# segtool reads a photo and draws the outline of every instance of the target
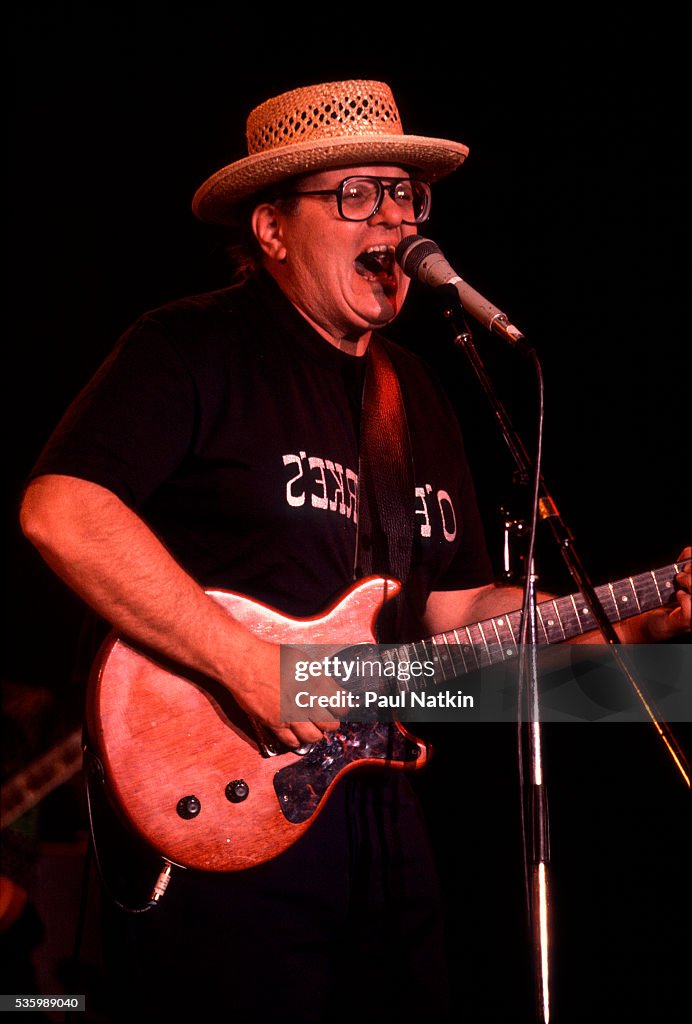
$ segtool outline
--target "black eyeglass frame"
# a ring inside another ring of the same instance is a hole
[[[339,216],[344,220],[357,223],[366,221],[378,213],[386,193],[395,203],[401,209],[393,194],[395,188],[403,182],[414,182],[423,187],[425,199],[423,214],[420,218],[413,220],[401,219],[404,224],[421,224],[428,220],[430,213],[432,194],[431,186],[426,180],[409,176],[397,178],[382,178],[366,175],[350,175],[339,183],[336,188],[327,190],[311,190],[283,192],[277,194],[275,198],[279,199],[284,197],[332,195],[336,196]],[[343,211],[343,194],[345,186],[350,182],[363,180],[377,183],[379,194],[371,211],[367,216],[361,217],[346,216]]]

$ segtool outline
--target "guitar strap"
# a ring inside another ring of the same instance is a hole
[[[414,480],[412,452],[405,408],[398,376],[382,340],[373,335],[368,349],[361,410],[355,578],[374,573],[393,576],[402,583],[402,593],[386,603],[378,618],[377,639],[381,642],[390,642],[402,639],[406,610],[406,588],[411,566],[414,520]]]

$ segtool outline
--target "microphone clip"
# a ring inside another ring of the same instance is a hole
[[[465,315],[464,307],[457,289],[451,284],[442,284],[434,288],[434,294],[441,307],[441,316],[451,324],[454,335],[454,343],[462,346],[472,341],[472,333]]]

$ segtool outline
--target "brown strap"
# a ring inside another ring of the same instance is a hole
[[[405,409],[398,376],[382,341],[374,336],[369,345],[363,393],[360,440],[358,500],[358,534],[355,568],[357,577],[377,573],[394,576],[405,586],[402,595],[387,603],[378,620],[378,640],[399,640],[405,606],[405,587],[411,567],[414,517],[414,479],[412,454]]]

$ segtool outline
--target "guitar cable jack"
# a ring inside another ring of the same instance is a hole
[[[171,862],[165,861],[164,866],[157,878],[152,890],[150,898],[149,905],[153,907],[157,906],[159,902],[165,893],[171,878],[172,866]]]

